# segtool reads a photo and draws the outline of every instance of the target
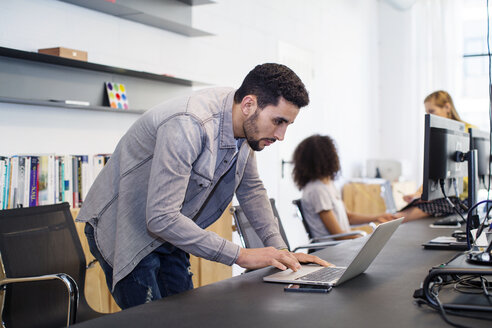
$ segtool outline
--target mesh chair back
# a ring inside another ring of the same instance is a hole
[[[239,234],[241,238],[244,247],[249,248],[260,248],[265,247],[264,243],[261,240],[254,229],[251,225],[244,212],[240,206],[233,206],[233,214]],[[270,199],[270,204],[271,204],[274,215],[277,219],[281,235],[288,247],[287,239],[279,217],[278,212],[276,208],[274,199]]]
[[[307,233],[309,238],[312,239],[313,237],[311,230],[305,218],[305,213],[302,204],[301,199],[297,199],[293,201],[293,205],[294,204],[297,206],[300,217],[303,224]]]
[[[290,250],[290,245],[289,245],[287,237],[279,216],[278,211],[276,207],[275,200],[272,198],[270,198],[270,201],[274,215],[277,219],[279,227],[280,233],[289,250]]]
[[[4,264],[6,277],[13,278],[61,273],[65,273],[71,276],[78,285],[80,305],[88,307],[84,295],[85,271],[85,258],[70,211],[68,203],[0,211],[0,253]],[[7,285],[3,318],[8,327],[60,327],[65,325],[68,304],[66,287],[58,281],[43,281],[41,282],[27,282]]]

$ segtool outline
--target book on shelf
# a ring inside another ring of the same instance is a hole
[[[38,166],[38,205],[45,205],[57,203],[55,201],[55,154],[44,154],[38,156],[39,161]]]
[[[9,197],[8,201],[7,208],[15,208],[17,207],[18,199],[18,174],[17,174],[19,167],[19,158],[18,156],[14,156],[10,158],[10,180]]]
[[[25,165],[24,174],[25,178],[24,183],[24,192],[23,201],[22,203],[23,207],[29,207],[30,184],[30,179],[31,173],[30,175],[31,167],[31,156],[23,156],[25,159]]]
[[[74,208],[79,208],[81,204],[80,202],[79,187],[79,166],[78,159],[74,156],[72,156],[72,172],[73,192],[73,204]]]
[[[34,206],[68,202],[73,209],[81,206],[94,180],[101,171],[109,158],[110,154],[84,155],[31,154],[8,156],[0,156],[0,210],[4,209]]]
[[[64,181],[63,185],[64,191],[64,201],[67,201],[70,205],[70,207],[74,208],[73,186],[73,178],[72,159],[70,155],[64,155],[63,158],[63,162],[64,170],[63,168],[64,177]]]
[[[25,180],[25,167],[26,157],[24,156],[18,156],[18,160],[17,189],[17,202],[13,204],[12,208],[23,207],[24,202],[24,198],[25,186],[24,188]]]
[[[102,170],[103,168],[106,164],[110,157],[110,154],[95,154],[93,158],[93,167],[92,176],[94,180],[99,174]]]
[[[35,206],[39,205],[38,200],[39,200],[38,195],[39,197],[39,173],[38,175],[39,167],[39,160],[38,156],[31,156],[30,174],[29,187],[29,207]]]
[[[2,156],[0,156],[0,209],[4,209],[8,207],[5,206],[5,194],[7,191],[7,173],[8,157]]]

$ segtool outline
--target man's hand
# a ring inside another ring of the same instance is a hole
[[[299,262],[306,263],[315,263],[324,266],[330,266],[330,264],[316,256],[302,253],[292,253],[286,250],[279,250],[272,247],[268,247],[264,248],[255,248],[251,249],[245,248],[241,248],[236,264],[244,268],[251,269],[256,269],[268,266],[273,266],[281,270],[285,270],[289,268],[296,272],[301,267]]]
[[[290,253],[295,256],[300,263],[313,263],[318,264],[325,267],[331,266],[335,266],[334,265],[316,256],[308,254],[302,253]]]

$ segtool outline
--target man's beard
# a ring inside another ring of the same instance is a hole
[[[252,116],[245,120],[243,127],[244,134],[250,147],[255,151],[260,151],[265,147],[260,147],[260,141],[265,139],[275,143],[276,139],[268,138],[256,139],[252,136],[258,135],[259,133],[258,127],[256,123],[257,123],[259,115],[259,111],[257,108]]]

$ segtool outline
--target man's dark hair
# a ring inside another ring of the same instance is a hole
[[[333,181],[340,170],[339,158],[337,152],[333,139],[328,136],[314,135],[303,140],[296,148],[293,155],[293,160],[294,168],[292,173],[294,181],[298,187],[300,189],[304,188],[309,182],[328,177],[330,177]]]
[[[261,109],[268,105],[273,105],[277,107],[280,96],[300,108],[306,106],[309,102],[309,98],[308,93],[302,81],[291,69],[284,65],[272,63],[266,63],[261,65],[257,65],[253,70],[248,73],[239,89],[235,92],[234,99],[234,103],[240,103],[244,97],[251,94],[257,97],[258,107]]]

